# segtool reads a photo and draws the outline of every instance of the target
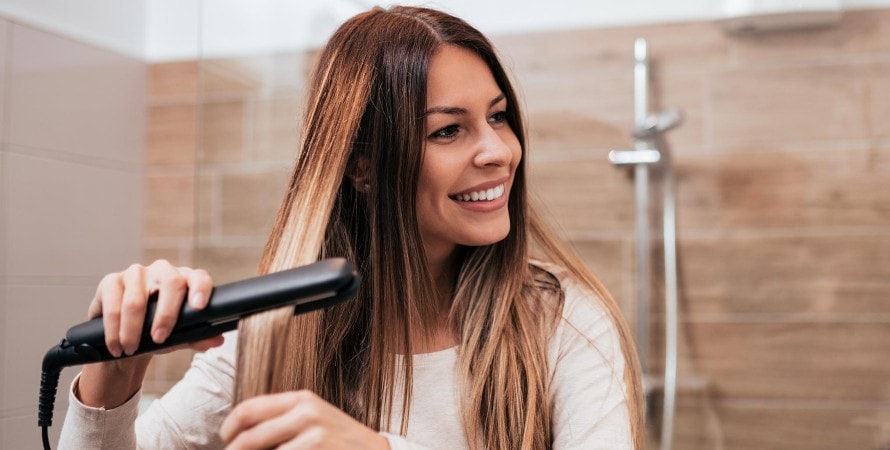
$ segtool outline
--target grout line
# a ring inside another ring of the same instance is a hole
[[[805,410],[861,410],[865,409],[890,410],[890,402],[880,401],[854,400],[800,399],[778,399],[767,398],[735,399],[717,398],[711,397],[710,400],[717,406],[742,409],[782,409]]]
[[[64,151],[29,146],[18,144],[7,143],[5,147],[7,153],[14,155],[59,162],[71,163],[94,168],[115,170],[133,173],[139,173],[143,172],[144,168],[142,163],[125,161],[85,155]]]
[[[726,313],[690,313],[682,314],[681,322],[687,324],[707,324],[711,323],[724,324],[755,324],[759,325],[776,324],[823,324],[827,325],[838,324],[877,324],[890,325],[890,313],[837,313],[833,312],[821,313],[742,313],[728,312]],[[652,320],[660,323],[665,315],[660,313],[652,315]]]
[[[725,230],[719,230],[687,228],[678,230],[678,241],[737,240],[772,239],[794,239],[803,238],[808,239],[850,237],[890,237],[890,228],[883,226],[867,226],[823,227],[814,227],[758,228],[745,228]],[[574,231],[564,231],[564,235],[568,240],[582,242],[586,241],[617,240],[625,241],[633,240],[633,230],[629,228],[620,230]],[[655,243],[660,242],[660,238],[654,236],[651,240]]]

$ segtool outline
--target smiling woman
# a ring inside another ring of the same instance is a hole
[[[291,180],[260,264],[260,273],[274,272],[331,256],[346,256],[361,269],[364,282],[354,302],[294,318],[289,309],[256,315],[242,322],[237,336],[197,357],[184,379],[134,423],[135,409],[148,358],[135,358],[86,367],[74,385],[61,446],[121,448],[145,447],[318,448],[454,448],[490,449],[641,448],[640,379],[632,342],[614,301],[591,274],[543,228],[526,203],[524,128],[515,93],[487,38],[461,20],[431,9],[398,7],[363,12],[340,27],[322,52],[310,88],[301,143]],[[209,273],[159,262],[108,275],[100,285],[89,315],[102,315],[111,351],[129,353],[137,345],[147,293],[159,292],[159,311],[176,311],[187,288],[191,306],[202,309],[212,284]],[[154,321],[153,339],[163,342],[175,316]]]

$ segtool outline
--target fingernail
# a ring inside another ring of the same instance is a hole
[[[163,327],[159,327],[152,332],[152,338],[155,343],[161,343],[168,337],[169,331],[168,329]]]
[[[112,347],[114,348],[109,348],[109,352],[116,358],[119,358],[121,355],[121,349],[118,347]]]
[[[202,308],[205,306],[205,302],[204,295],[200,292],[195,292],[192,296],[191,303],[192,307],[197,308]]]

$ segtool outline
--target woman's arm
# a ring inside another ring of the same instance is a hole
[[[626,397],[626,385],[624,381],[625,362],[622,354],[618,332],[596,296],[579,288],[571,280],[561,279],[561,283],[566,293],[562,318],[549,348],[549,355],[552,374],[551,395],[553,406],[553,449],[583,448],[588,449],[632,449],[631,425]]]
[[[69,396],[69,409],[63,426],[58,448],[123,449],[148,448],[223,448],[219,435],[219,427],[231,408],[237,332],[227,333],[225,345],[196,355],[191,366],[181,381],[160,399],[154,402],[145,413],[137,418],[141,390],[121,405],[110,409],[84,405],[72,392]]]

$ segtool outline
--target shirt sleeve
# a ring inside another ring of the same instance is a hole
[[[633,449],[624,373],[625,363],[621,348],[620,338],[612,321],[596,295],[580,288],[572,280],[560,279],[565,295],[562,317],[549,348],[550,365],[552,372],[551,397],[553,413],[553,449]]]
[[[153,402],[143,415],[138,415],[138,407],[141,391],[124,404],[114,409],[94,408],[83,405],[72,392],[80,376],[75,379],[69,398],[69,406],[59,443],[59,449],[85,449],[188,448],[193,449],[222,448],[223,444],[218,433],[219,427],[231,408],[233,397],[232,392],[235,368],[236,332],[226,334],[225,345],[195,355],[191,366],[183,378],[161,398]]]

